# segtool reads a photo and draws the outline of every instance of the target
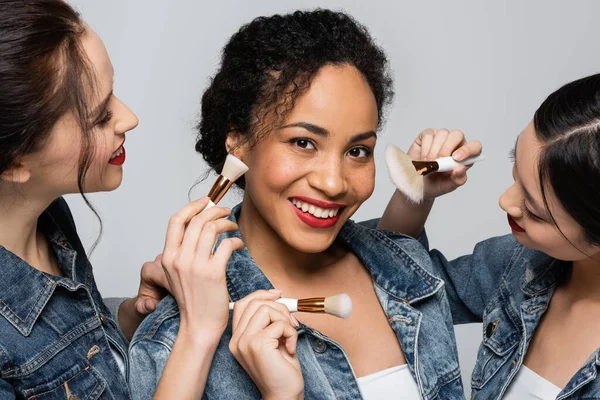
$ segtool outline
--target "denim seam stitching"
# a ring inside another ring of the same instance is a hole
[[[57,341],[45,349],[40,355],[23,366],[19,366],[6,371],[2,374],[4,378],[16,378],[27,375],[37,370],[39,367],[34,367],[29,370],[31,365],[38,364],[41,366],[43,365],[58,352],[65,348],[75,340],[101,325],[99,319],[95,316],[94,316],[83,323],[63,336]],[[96,325],[91,323],[96,322]],[[16,373],[21,371],[21,373]]]
[[[415,272],[430,285],[434,286],[433,291],[416,292],[414,301],[418,301],[437,292],[443,285],[443,281],[435,277],[417,263],[416,260],[400,248],[398,244],[384,234],[376,230],[366,228],[355,224],[357,226],[366,233],[378,239],[391,251],[409,264]],[[394,298],[399,299],[396,295],[390,293]]]
[[[26,317],[23,319],[14,311],[11,308],[11,307],[0,298],[0,302],[8,309],[13,316],[23,323],[25,323],[26,322],[38,303],[40,299],[45,291],[44,290],[45,286],[41,288],[37,298],[36,299],[33,306],[32,307],[29,311]],[[49,277],[44,276],[49,283],[54,287],[56,286],[55,282],[48,278]]]

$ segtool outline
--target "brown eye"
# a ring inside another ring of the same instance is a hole
[[[296,138],[291,140],[292,143],[301,148],[311,150],[315,148],[314,144],[308,139],[304,138]]]
[[[349,150],[348,154],[353,157],[361,158],[368,157],[372,152],[371,150],[365,147],[356,147]]]

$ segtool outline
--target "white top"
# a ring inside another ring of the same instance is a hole
[[[418,387],[406,363],[404,365],[393,367],[356,379],[364,400],[378,400],[387,399],[410,400],[421,400]]]
[[[535,373],[524,365],[522,365],[510,386],[504,396],[502,400],[554,400],[558,396],[562,389]]]
[[[122,356],[118,351],[118,350],[111,345],[110,344],[110,349],[123,376],[125,376],[126,375],[125,368],[124,360]]]

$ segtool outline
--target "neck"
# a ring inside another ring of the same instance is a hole
[[[53,199],[43,199],[28,197],[23,193],[10,188],[0,186],[0,245],[10,251],[36,268],[51,273],[57,273],[50,267],[48,246],[42,235],[38,233],[38,219],[45,209],[49,206]]]
[[[344,252],[334,246],[322,253],[307,253],[297,250],[286,243],[278,233],[274,231],[256,208],[246,193],[243,203],[238,225],[246,245],[254,260],[263,272],[276,287],[282,284],[286,286],[293,284],[305,285],[321,275],[326,274],[328,270],[326,267],[342,257]]]
[[[582,260],[574,261],[571,275],[570,276],[564,286],[565,289],[569,295],[573,302],[584,300],[600,301],[600,254],[596,254],[591,258],[587,258]]]

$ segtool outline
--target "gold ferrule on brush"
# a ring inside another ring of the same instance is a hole
[[[221,175],[220,175],[217,180],[213,185],[208,195],[208,196],[214,204],[217,204],[224,196],[233,184],[234,182]]]
[[[325,313],[325,297],[319,297],[316,298],[299,299],[297,307],[298,311],[302,312],[319,313]]]
[[[412,163],[417,171],[418,174],[424,176],[430,174],[439,170],[439,163],[435,161],[428,162],[426,161],[412,161]]]

